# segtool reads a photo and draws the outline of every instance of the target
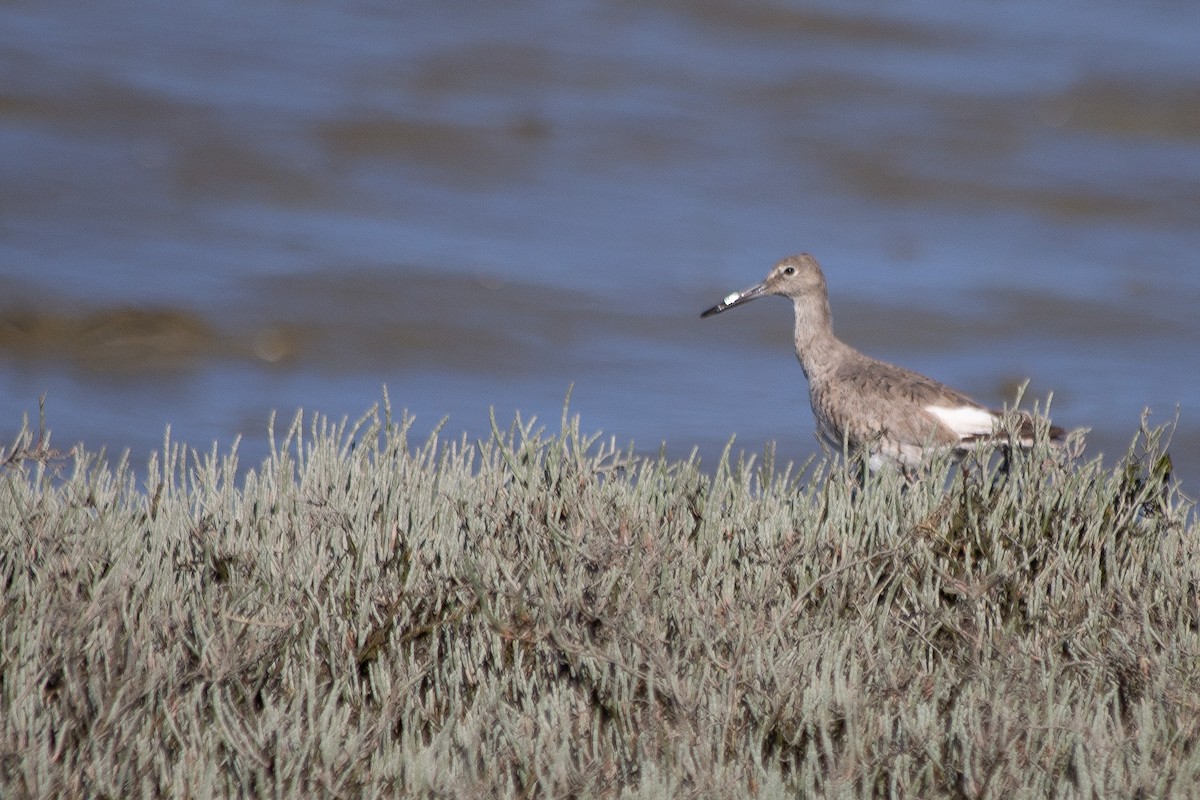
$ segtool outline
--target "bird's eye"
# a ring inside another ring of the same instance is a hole
[[[783,269],[783,274],[790,276],[795,273],[795,268],[790,266]]]

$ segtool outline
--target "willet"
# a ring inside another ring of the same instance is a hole
[[[869,467],[873,470],[890,461],[906,470],[923,462],[932,450],[952,450],[962,455],[980,442],[994,437],[1007,444],[1002,413],[987,409],[963,393],[920,374],[865,355],[837,338],[833,332],[826,280],[819,265],[811,255],[801,254],[780,260],[762,282],[743,291],[732,293],[700,315],[705,318],[766,295],[779,295],[791,299],[794,309],[794,339],[796,353],[809,385],[811,405],[820,437],[839,453],[845,447],[851,452],[867,451]],[[1032,417],[1023,414],[1015,439],[1018,446],[1031,446],[1034,429]],[[1062,428],[1048,427],[1048,438],[1058,442],[1066,434]]]

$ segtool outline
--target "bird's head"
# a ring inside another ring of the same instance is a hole
[[[798,255],[790,256],[778,262],[763,281],[747,289],[729,294],[720,302],[702,313],[701,317],[708,317],[766,295],[779,295],[794,300],[805,297],[824,297],[827,291],[824,277],[816,260],[810,254],[804,253]]]

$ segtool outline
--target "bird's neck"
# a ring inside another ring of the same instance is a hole
[[[827,298],[805,298],[794,302],[795,319],[794,340],[796,353],[806,377],[810,383],[823,381],[834,373],[849,347],[833,334],[830,309]]]

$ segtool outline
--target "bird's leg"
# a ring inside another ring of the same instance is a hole
[[[993,488],[999,486],[1002,481],[1007,481],[1010,475],[1010,471],[1012,466],[1013,450],[1009,444],[1000,444],[1001,461],[997,468],[992,482]]]
[[[854,456],[843,456],[847,461],[847,482],[851,502],[856,501],[860,493],[865,491],[867,480],[869,476],[868,468],[865,460]],[[849,458],[854,458],[855,463],[851,466],[849,462]]]
[[[856,481],[860,489],[865,489],[870,476],[870,468],[868,459],[860,455],[856,456],[857,464],[857,468],[855,471]]]

